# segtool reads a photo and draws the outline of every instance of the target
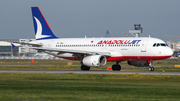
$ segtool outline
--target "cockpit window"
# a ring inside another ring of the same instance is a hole
[[[153,47],[157,46],[156,45],[156,43],[152,45],[154,46]]]
[[[167,44],[163,43],[154,43],[153,46],[154,47],[164,46],[162,47],[166,46],[164,47],[169,46]]]
[[[166,44],[162,43],[161,42],[161,46],[166,46]]]

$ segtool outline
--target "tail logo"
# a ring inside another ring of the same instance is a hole
[[[42,26],[40,21],[34,16],[35,21],[36,20],[37,27],[36,36],[35,34],[36,39],[38,39],[50,37],[52,36],[48,35],[42,35]]]

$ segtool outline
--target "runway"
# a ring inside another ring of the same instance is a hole
[[[180,75],[180,72],[161,72],[155,71],[151,72],[147,71],[92,71],[94,70],[89,71],[73,70],[29,70],[13,69],[0,69],[0,73],[75,73],[90,74],[136,74],[151,75],[161,75],[159,74],[166,75]]]

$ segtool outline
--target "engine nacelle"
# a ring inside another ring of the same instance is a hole
[[[129,65],[137,66],[141,67],[145,67],[149,66],[149,65],[148,61],[127,61]]]
[[[86,66],[104,66],[105,65],[107,61],[105,56],[99,55],[91,55],[93,56],[88,56],[84,57],[81,61],[82,64]]]

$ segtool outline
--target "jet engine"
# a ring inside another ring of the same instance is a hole
[[[81,61],[81,65],[82,64],[86,66],[104,66],[105,65],[107,61],[105,56],[99,55],[94,55],[90,56],[88,56],[84,57]]]
[[[141,67],[145,67],[149,66],[149,65],[148,61],[127,61],[129,65],[137,66]]]

